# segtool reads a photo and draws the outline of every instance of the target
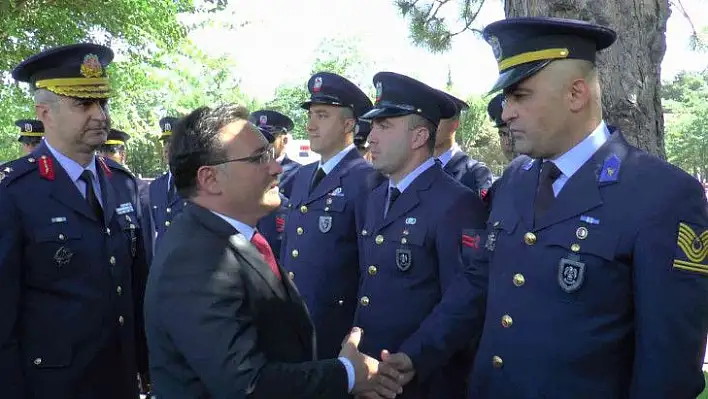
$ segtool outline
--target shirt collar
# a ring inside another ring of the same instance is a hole
[[[583,140],[568,151],[553,161],[562,173],[569,178],[580,169],[609,138],[610,134],[605,122],[601,121],[597,128]]]
[[[215,215],[219,217],[228,223],[233,227],[240,233],[250,242],[256,230],[252,227],[239,221],[219,213],[214,211],[210,211]]]
[[[77,182],[84,170],[88,170],[92,172],[92,180],[96,183],[98,182],[98,178],[95,159],[95,154],[92,158],[87,167],[83,168],[79,163],[68,157],[52,147],[46,139],[45,143],[50,152],[66,172],[72,182]]]
[[[450,162],[450,161],[455,154],[461,150],[457,143],[454,143],[449,149],[436,158],[441,162],[443,168],[444,167]]]
[[[326,174],[329,174],[338,164],[350,151],[355,149],[355,145],[351,144],[342,150],[333,157],[323,164],[320,159],[319,167],[323,169]]]
[[[402,194],[409,185],[420,175],[435,164],[435,158],[431,157],[424,162],[411,172],[402,179],[395,186]],[[394,187],[393,183],[389,178],[389,188]]]

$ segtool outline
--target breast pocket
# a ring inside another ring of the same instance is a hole
[[[82,236],[79,225],[65,223],[63,224],[54,224],[35,229],[33,235],[34,242],[26,248],[27,268],[27,276],[31,281],[40,282],[48,282],[80,271],[81,263],[77,255],[80,250]]]
[[[424,267],[430,260],[429,251],[426,247],[425,242],[425,235],[426,231],[420,226],[416,226],[416,229],[407,227],[402,228],[400,234],[395,234],[393,230],[387,234],[391,239],[390,245],[392,246],[395,254],[395,265],[399,273],[413,273],[417,268]]]
[[[494,259],[497,253],[507,251],[513,251],[514,244],[512,235],[516,232],[519,222],[519,218],[515,213],[493,212],[488,220],[487,225],[486,235],[480,238],[484,243],[484,248],[487,252],[487,256],[490,261]]]
[[[345,214],[347,202],[347,199],[342,196],[328,196],[318,200],[311,205],[310,208],[318,213],[317,221],[317,227],[320,233],[327,234],[333,231],[342,231],[342,228],[349,226],[350,220],[350,215]]]

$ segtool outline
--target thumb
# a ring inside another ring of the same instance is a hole
[[[362,335],[363,335],[363,331],[362,329],[358,327],[353,327],[347,339],[347,343],[352,345],[357,348],[360,343]]]
[[[381,360],[385,362],[389,362],[391,358],[391,355],[389,351],[385,349],[381,351]]]

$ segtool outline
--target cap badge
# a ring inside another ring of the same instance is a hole
[[[33,130],[32,124],[30,123],[25,123],[24,126],[24,131],[27,132],[32,132]]]
[[[316,93],[320,92],[323,82],[322,77],[319,77],[319,76],[315,78],[313,86],[313,91]]]
[[[268,119],[266,115],[261,115],[259,118],[259,122],[260,126],[263,126],[267,124]]]
[[[375,85],[376,89],[376,102],[379,102],[381,99],[383,87],[382,88],[382,83],[379,81],[378,83],[377,81]]]
[[[486,40],[492,48],[493,54],[495,58],[498,62],[502,59],[502,50],[498,38],[494,36],[488,36],[490,37]]]
[[[87,54],[84,58],[83,62],[80,69],[81,75],[86,78],[97,78],[103,76],[103,68],[96,54]]]

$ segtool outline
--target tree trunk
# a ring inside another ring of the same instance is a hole
[[[604,117],[609,125],[619,127],[630,143],[652,154],[665,158],[664,139],[664,123],[660,92],[660,77],[661,65],[666,49],[665,30],[670,11],[668,0],[635,0],[631,1],[615,0],[504,0],[506,17],[529,16],[548,16],[579,19],[607,26],[617,31],[618,39],[611,47],[601,52],[598,58],[598,65],[601,77]]]

